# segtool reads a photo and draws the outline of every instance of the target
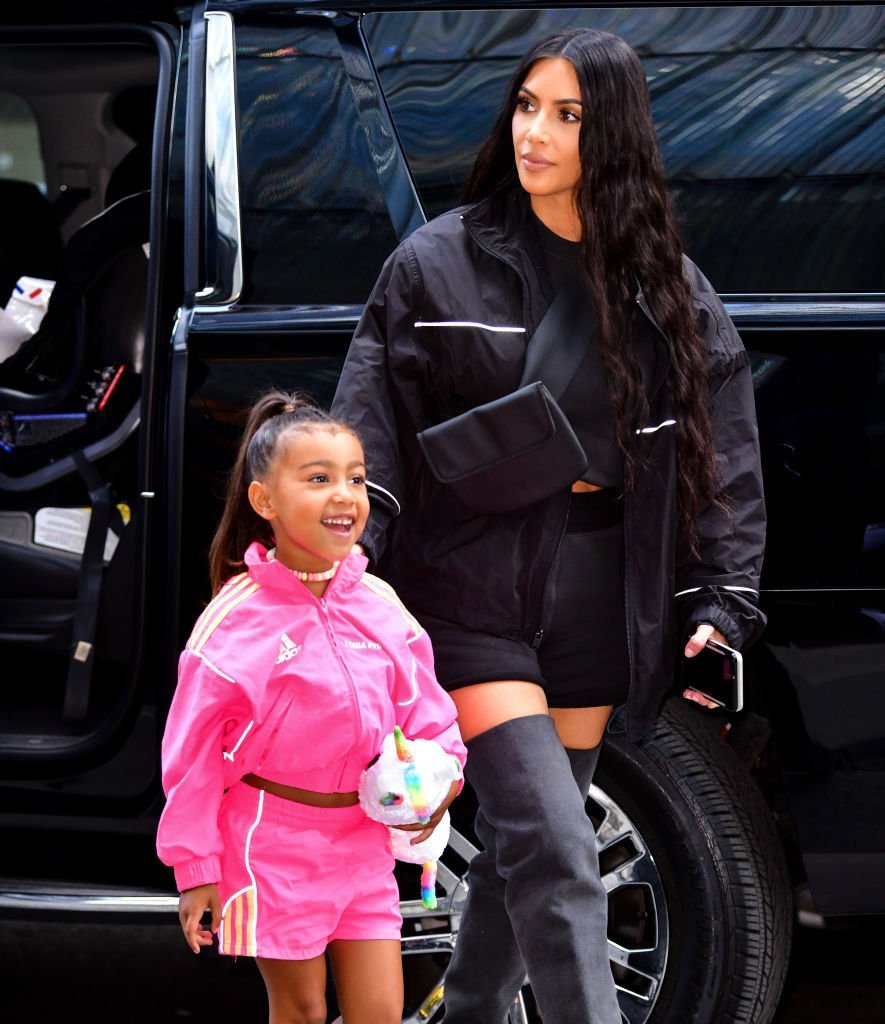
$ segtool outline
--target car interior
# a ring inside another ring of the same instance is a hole
[[[42,39],[0,43],[0,305],[5,333],[0,348],[0,653],[4,666],[4,723],[0,730],[0,752],[62,748],[91,731],[120,703],[120,663],[126,663],[134,628],[136,553],[133,492],[136,486],[150,241],[151,152],[157,101],[159,59],[152,45],[132,41],[60,42]],[[109,666],[116,666],[117,688],[110,684]],[[26,306],[31,318],[15,316]]]

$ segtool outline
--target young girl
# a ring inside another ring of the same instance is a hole
[[[328,948],[344,1024],[399,1024],[403,1012],[399,899],[385,825],[367,819],[357,801],[359,774],[380,751],[383,739],[398,723],[408,737],[433,738],[463,763],[465,758],[452,700],[435,681],[430,640],[388,585],[365,572],[367,559],[352,551],[369,515],[362,444],[350,428],[299,397],[272,391],[254,405],[229,485],[223,516],[209,552],[214,597],[197,622],[180,659],[178,685],[168,716],[162,750],[163,784],[167,799],[157,833],[159,859],[172,867],[181,893],[179,915],[187,943],[196,954],[217,935],[221,954],[255,956],[268,992],[271,1024],[322,1024],[326,1019],[326,952]],[[456,782],[427,825],[405,826],[420,841],[432,832],[460,785]],[[206,908],[211,912],[211,933],[199,923]]]

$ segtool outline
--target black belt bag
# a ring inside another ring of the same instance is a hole
[[[419,433],[418,439],[429,466],[436,479],[450,487],[462,503],[477,513],[504,513],[535,503],[566,487],[581,476],[588,466],[587,457],[573,429],[558,404],[544,384],[538,381]]]
[[[580,316],[581,296],[576,288],[560,290],[528,345],[523,381],[543,376],[511,393],[416,434],[429,468],[437,480],[451,488],[461,502],[473,511],[483,514],[500,514],[523,508],[565,489],[582,476],[588,465],[587,455],[553,394],[563,394],[589,345],[590,324]],[[563,342],[573,324],[582,322],[586,329],[572,346]]]

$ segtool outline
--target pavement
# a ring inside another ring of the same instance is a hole
[[[265,990],[253,960],[221,957],[209,948],[195,956],[185,945],[177,923],[142,925],[1,920],[0,925],[0,990],[3,994],[3,1019],[16,1024],[42,1024],[75,1017],[96,1024],[218,1024],[219,1020],[261,1024],[267,1019]],[[885,945],[882,941],[882,922],[871,921],[865,928],[848,930],[797,930],[787,984],[773,1024],[885,1024]]]

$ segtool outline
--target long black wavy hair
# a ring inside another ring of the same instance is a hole
[[[670,342],[672,356],[670,379],[676,421],[677,457],[677,495],[680,521],[692,548],[696,548],[696,519],[706,501],[725,511],[720,499],[708,407],[709,391],[703,342],[695,323],[689,287],[683,272],[681,239],[663,169],[643,67],[636,52],[619,36],[591,29],[567,29],[540,42],[525,55],[512,77],[502,108],[475,161],[462,198],[466,204],[513,189],[519,184],[510,125],[522,86],[533,64],[544,58],[563,58],[573,65],[579,82],[582,107],[579,146],[582,174],[574,200],[582,226],[581,253],[598,314],[600,347],[616,417],[618,446],[624,455],[628,487],[633,482],[640,459],[632,430],[645,419],[647,407],[634,350],[637,310],[635,295],[640,284],[656,323]]]

